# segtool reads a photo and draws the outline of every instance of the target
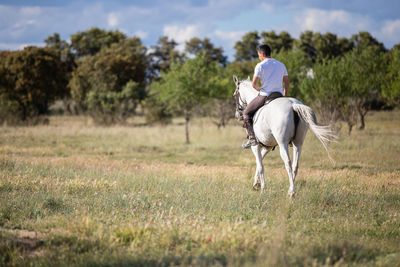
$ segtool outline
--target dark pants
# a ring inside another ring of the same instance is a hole
[[[243,119],[246,120],[250,120],[250,119],[259,108],[275,99],[284,96],[279,92],[273,92],[268,96],[263,96],[259,95],[250,102],[247,106],[243,112]]]
[[[265,104],[265,99],[266,101],[267,96],[263,96],[259,95],[251,101],[246,107],[243,112],[243,119],[245,120],[249,120],[259,108]]]

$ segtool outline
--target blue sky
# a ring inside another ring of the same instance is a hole
[[[278,33],[283,30],[289,32],[294,38],[298,38],[300,33],[306,30],[324,33],[329,31],[336,34],[340,37],[348,37],[360,31],[368,31],[389,49],[394,45],[400,42],[400,0],[335,0],[272,0],[268,1],[252,0],[211,0],[207,1],[193,0],[171,0],[167,1],[157,0],[121,0],[111,1],[99,0],[73,1],[59,0],[39,0],[35,1],[19,0],[0,0],[0,49],[20,49],[27,45],[33,45],[42,46],[44,39],[56,32],[60,34],[63,39],[69,40],[71,34],[91,28],[96,27],[112,30],[118,29],[129,36],[138,35],[146,46],[155,45],[160,36],[166,35],[177,41],[182,49],[185,41],[193,37],[209,37],[215,46],[223,46],[225,53],[233,60],[234,44],[244,33],[256,30],[260,32],[274,30]]]

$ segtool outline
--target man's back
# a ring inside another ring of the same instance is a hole
[[[261,84],[261,88],[260,95],[268,95],[273,92],[279,92],[283,95],[282,82],[284,76],[288,75],[285,65],[279,61],[272,58],[265,59],[256,65],[254,76],[259,77]]]

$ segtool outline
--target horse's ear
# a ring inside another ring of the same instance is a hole
[[[239,82],[237,76],[235,75],[233,75],[233,80],[236,85],[238,85]]]

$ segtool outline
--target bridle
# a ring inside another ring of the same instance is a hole
[[[243,112],[245,108],[240,104],[240,100],[243,103],[245,103],[241,97],[239,89],[240,85],[240,81],[239,80],[236,84],[236,89],[234,95],[236,108],[236,112],[239,116],[238,117],[239,120],[243,120]]]

